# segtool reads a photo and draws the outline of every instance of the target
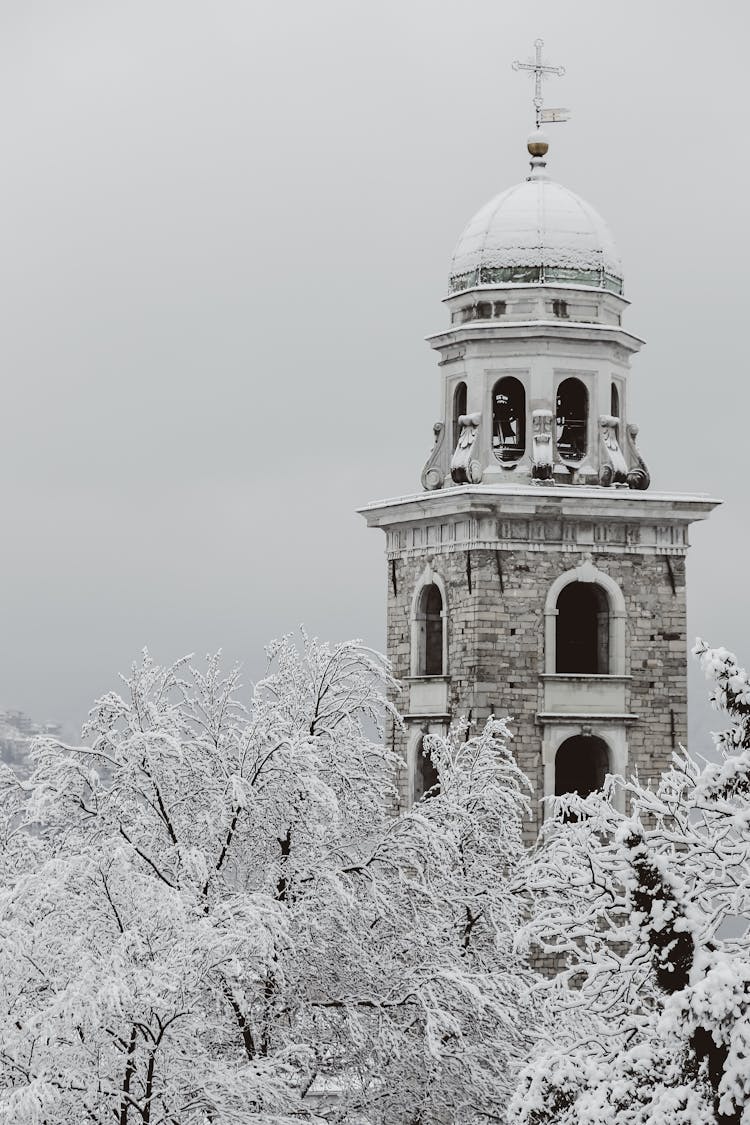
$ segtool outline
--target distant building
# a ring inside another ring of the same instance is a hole
[[[31,742],[38,736],[62,737],[62,726],[56,723],[38,724],[23,712],[0,710],[0,761],[10,766],[20,776],[25,778],[29,775],[31,766],[29,754]]]
[[[371,504],[361,514],[387,534],[387,654],[408,693],[398,701],[406,715],[406,730],[392,735],[404,761],[401,798],[406,806],[436,783],[436,774],[423,747],[424,734],[445,732],[453,719],[464,716],[481,726],[490,714],[512,716],[516,759],[535,785],[536,798],[575,790],[585,794],[602,785],[606,773],[639,773],[644,780],[661,772],[687,731],[686,557],[690,522],[705,518],[718,503],[704,496],[648,491],[651,477],[638,449],[630,405],[630,360],[643,343],[621,325],[627,308],[620,257],[605,222],[590,205],[546,175],[547,140],[537,129],[528,142],[532,170],[525,180],[495,197],[469,222],[455,250],[445,302],[451,325],[428,341],[439,354],[443,411],[434,427],[435,445],[422,474],[423,491]]]

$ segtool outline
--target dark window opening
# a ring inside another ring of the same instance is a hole
[[[609,605],[606,593],[600,586],[594,583],[571,582],[564,587],[557,600],[556,638],[556,673],[591,675],[609,673]]]
[[[568,793],[576,793],[584,797],[602,788],[609,769],[609,757],[607,747],[603,740],[595,736],[578,735],[567,739],[558,749],[555,760],[555,795],[559,796]]]
[[[414,788],[414,800],[426,799],[436,796],[440,791],[439,775],[431,756],[424,744],[424,739],[420,739],[416,749]]]
[[[556,317],[563,318],[568,318],[568,308],[566,300],[553,300],[553,313]]]
[[[440,676],[444,675],[443,662],[443,605],[441,593],[436,584],[430,584],[423,589],[420,600],[419,617],[419,654],[417,675],[422,676]]]
[[[454,390],[453,403],[453,449],[455,450],[457,446],[460,433],[460,429],[459,418],[467,413],[467,390],[466,383],[460,381]]]
[[[481,320],[485,320],[504,315],[506,311],[506,301],[498,301],[496,302],[479,302],[473,305],[468,305],[456,311],[452,315],[452,323],[461,322],[466,322],[477,319]]]
[[[502,462],[517,462],[524,454],[526,442],[526,416],[525,393],[523,385],[517,378],[509,376],[502,379],[495,385],[492,394],[493,424],[493,447],[495,454]]]
[[[620,418],[620,400],[619,391],[617,385],[613,382],[611,385],[611,415],[618,419]]]
[[[556,442],[558,453],[562,460],[572,462],[580,461],[585,456],[587,445],[587,430],[588,396],[585,385],[577,378],[568,378],[561,382],[558,388],[556,403]]]

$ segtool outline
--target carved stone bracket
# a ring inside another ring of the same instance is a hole
[[[628,476],[628,467],[618,442],[617,431],[619,419],[610,415],[601,415],[599,419],[601,462],[598,477],[600,485],[607,487],[614,483],[624,483]]]
[[[536,480],[551,480],[553,472],[552,441],[552,411],[547,409],[540,409],[532,411],[533,442],[532,447],[532,478]]]
[[[444,474],[440,466],[445,439],[445,425],[441,421],[433,424],[434,442],[432,451],[421,473],[421,482],[424,490],[434,490],[439,489],[443,486]]]
[[[627,484],[631,489],[646,490],[650,484],[650,473],[636,446],[636,439],[638,432],[638,426],[634,424],[628,424],[626,429],[627,435],[627,448],[629,456],[630,467],[627,476]]]
[[[460,428],[459,439],[451,460],[451,475],[454,482],[460,484],[466,483],[477,484],[482,480],[482,470],[480,462],[476,458],[475,453],[478,443],[479,428],[481,421],[481,413],[475,413],[460,416],[458,420]]]

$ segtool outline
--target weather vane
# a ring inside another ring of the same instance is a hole
[[[551,123],[569,120],[570,114],[569,110],[560,108],[556,109],[543,109],[542,80],[551,76],[563,76],[565,72],[565,67],[547,65],[542,62],[542,48],[544,44],[542,39],[538,38],[534,42],[535,52],[535,60],[525,63],[515,59],[512,65],[513,69],[517,71],[523,70],[534,74],[535,82],[535,92],[533,101],[536,117],[536,128],[539,129],[542,123]]]

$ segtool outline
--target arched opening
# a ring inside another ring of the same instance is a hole
[[[496,457],[504,462],[516,462],[524,455],[526,440],[526,411],[524,386],[517,378],[509,376],[501,379],[496,383],[492,393],[493,427],[493,447]]]
[[[556,640],[556,672],[572,674],[609,674],[609,601],[603,588],[596,583],[574,581],[563,587],[557,599]]]
[[[620,397],[618,388],[616,383],[612,381],[611,388],[611,409],[610,411],[611,415],[618,419],[620,418]]]
[[[610,770],[608,749],[606,743],[596,736],[578,735],[569,738],[562,743],[557,752],[555,760],[555,795],[559,796],[568,793],[577,793],[583,797],[603,787],[605,777]]]
[[[556,442],[558,454],[563,461],[578,462],[584,457],[587,447],[588,394],[585,385],[578,379],[570,377],[564,380],[559,384],[556,401]]]
[[[423,588],[420,597],[417,617],[419,629],[418,636],[418,649],[417,676],[444,676],[443,646],[443,603],[440,590],[436,584],[432,583]]]
[[[602,674],[624,676],[627,670],[626,649],[625,645],[627,613],[626,604],[621,588],[612,577],[595,566],[592,561],[587,560],[577,566],[559,575],[549,587],[544,603],[545,627],[545,671],[549,676],[561,672],[570,659],[570,653],[559,656],[557,650],[559,636],[565,649],[564,636],[566,630],[575,632],[579,627],[575,605],[566,605],[563,593],[571,584],[580,583],[592,591],[591,597],[597,601],[594,607],[597,614],[597,635],[606,633],[597,644],[599,658],[596,663],[602,670]],[[576,594],[566,595],[575,602]]]
[[[425,747],[424,739],[420,738],[415,750],[414,798],[414,802],[436,796],[440,790],[439,775],[436,767],[429,752]]]
[[[454,390],[453,401],[453,450],[457,447],[460,434],[459,418],[467,413],[467,387],[465,382],[459,382]]]

